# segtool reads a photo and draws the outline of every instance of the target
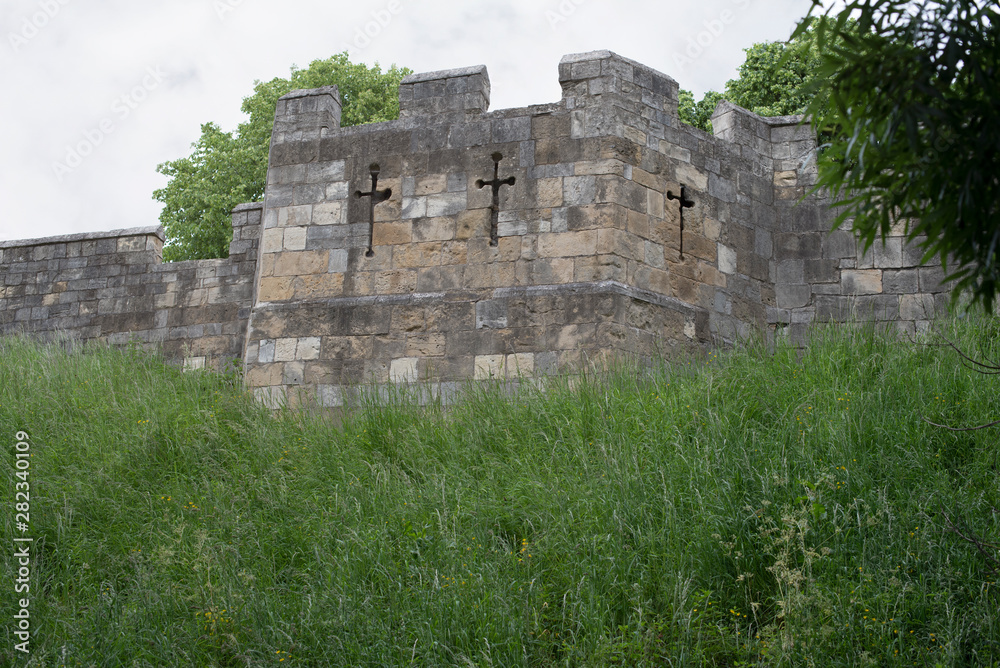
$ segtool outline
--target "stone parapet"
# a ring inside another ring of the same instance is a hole
[[[60,331],[80,339],[119,342],[136,338],[190,368],[220,368],[242,359],[248,382],[265,401],[339,406],[360,382],[457,388],[476,379],[516,382],[622,356],[644,359],[731,344],[762,329],[803,341],[812,323],[863,316],[915,333],[945,308],[949,290],[939,266],[922,266],[920,250],[906,243],[901,229],[865,254],[850,230],[830,231],[834,218],[826,193],[816,191],[816,142],[799,117],[764,118],[724,101],[713,114],[714,136],[682,123],[677,116],[678,84],[668,76],[608,51],[566,56],[558,66],[563,95],[558,103],[489,112],[490,83],[484,66],[409,76],[400,87],[401,119],[340,129],[340,99],[336,87],[293,92],[278,101],[264,201],[235,208],[229,259],[160,264],[163,232],[153,228],[0,244],[0,332],[51,336]]]

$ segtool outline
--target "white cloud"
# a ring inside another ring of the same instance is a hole
[[[607,48],[669,74],[697,94],[722,88],[744,58],[742,49],[760,41],[786,38],[794,22],[808,10],[809,0],[707,0],[698,3],[627,0],[513,0],[503,3],[472,3],[442,0],[364,0],[347,3],[316,0],[156,0],[140,3],[117,0],[8,0],[0,35],[0,112],[8,130],[0,160],[0,200],[5,204],[0,223],[0,240],[157,224],[160,207],[150,196],[166,179],[154,171],[157,164],[186,155],[203,122],[214,121],[229,131],[241,121],[240,103],[255,81],[286,75],[292,63],[300,66],[348,48],[354,60],[404,65],[418,72],[486,63],[492,79],[492,109],[517,107],[559,100],[557,65],[562,55]],[[701,32],[704,47],[678,71],[678,56]],[[54,167],[90,143],[89,151],[68,174]],[[164,79],[151,86],[150,71],[165,73]]]

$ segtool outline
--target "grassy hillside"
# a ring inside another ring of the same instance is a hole
[[[95,350],[75,355],[14,340],[0,340],[0,460],[8,509],[2,516],[3,571],[0,664],[41,666],[604,666],[608,665],[823,666],[1000,665],[1000,620],[996,565],[1000,540],[1000,428],[959,433],[932,427],[920,417],[963,427],[1000,419],[1000,380],[966,370],[948,348],[901,343],[865,330],[829,329],[807,352],[759,347],[641,373],[633,369],[509,397],[497,388],[479,387],[449,412],[368,401],[338,427],[319,417],[269,414],[254,404],[233,378],[178,371],[133,351]],[[13,537],[32,535],[31,655],[16,652]],[[27,535],[17,531],[13,509],[16,431],[31,435],[31,525]],[[941,324],[973,355],[1000,360],[1000,325],[994,320]]]

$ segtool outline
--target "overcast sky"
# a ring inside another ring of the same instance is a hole
[[[395,64],[420,72],[486,64],[492,83],[491,110],[558,101],[558,62],[563,55],[606,48],[666,73],[700,97],[707,89],[722,89],[744,59],[743,49],[759,41],[785,39],[808,9],[810,0],[701,0],[697,2],[624,0],[355,0],[348,2],[313,0],[99,0],[0,0],[0,120],[6,128],[0,160],[0,241],[158,224],[161,205],[150,194],[167,180],[155,171],[159,163],[188,155],[203,122],[213,121],[230,131],[243,119],[239,106],[256,81],[288,76],[290,68],[347,50],[355,62]]]

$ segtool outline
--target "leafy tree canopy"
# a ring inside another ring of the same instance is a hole
[[[1000,84],[1000,12],[996,3],[983,0],[848,0],[837,13],[817,0],[793,37],[813,32],[820,53],[813,90],[822,92],[827,100],[821,104],[815,99],[806,106],[816,132],[833,139],[822,147],[817,187],[829,190],[841,208],[836,224],[853,219],[853,227],[868,246],[900,223],[911,240],[921,239],[926,261],[937,255],[957,282],[954,297],[968,289],[974,302],[990,308],[1000,286]]]
[[[761,42],[745,50],[746,59],[739,69],[739,77],[727,82],[724,94],[713,91],[707,92],[701,101],[695,102],[693,94],[685,89],[680,92],[679,113],[682,121],[711,133],[712,129],[710,119],[718,102],[725,99],[762,116],[777,116],[803,113],[816,91],[807,85],[813,80],[819,61],[819,55],[810,33],[805,32],[787,42]]]
[[[240,203],[259,200],[264,192],[270,139],[277,99],[293,90],[338,85],[343,104],[342,126],[391,120],[399,117],[398,90],[401,79],[411,71],[392,65],[384,74],[377,64],[373,67],[351,63],[346,52],[324,60],[316,60],[305,69],[292,67],[290,77],[255,82],[254,93],[243,100],[241,110],[250,117],[233,132],[227,133],[214,123],[205,123],[190,156],[161,164],[156,170],[170,178],[167,186],[154,192],[152,197],[165,205],[160,217],[167,239],[163,258],[168,261],[226,257],[231,236],[231,209]]]

